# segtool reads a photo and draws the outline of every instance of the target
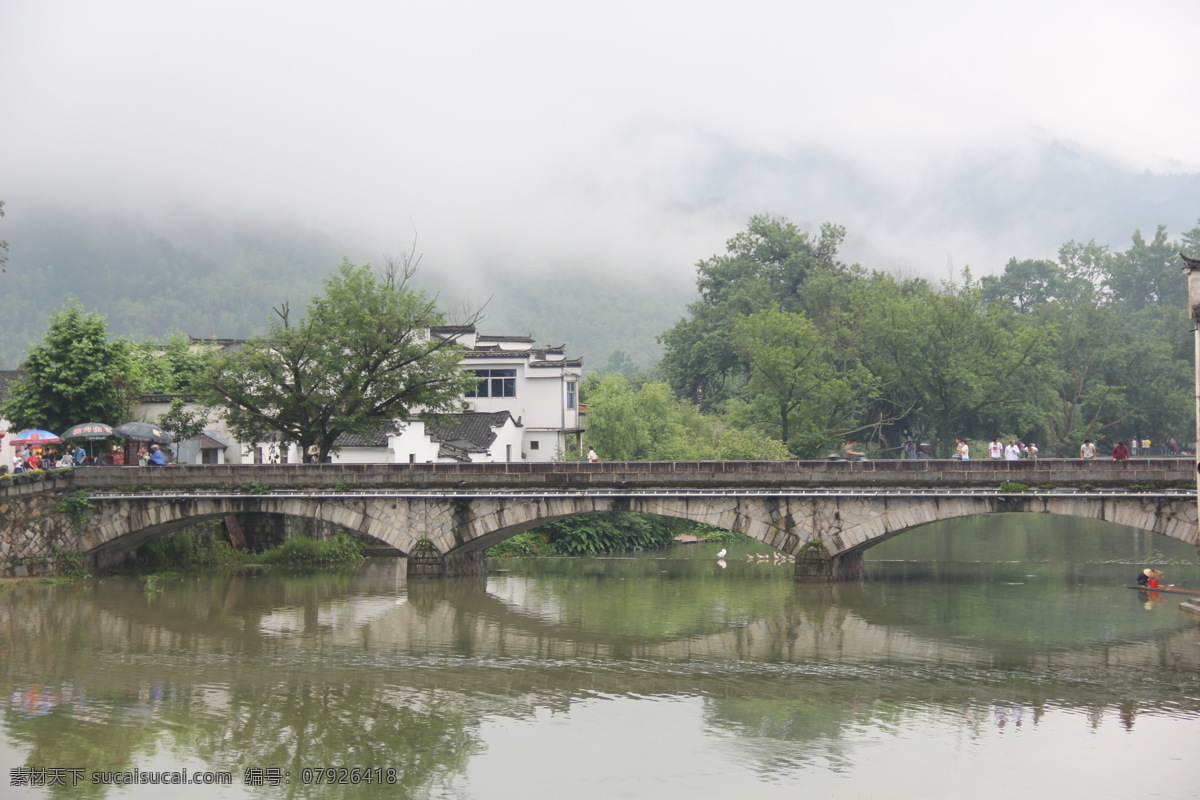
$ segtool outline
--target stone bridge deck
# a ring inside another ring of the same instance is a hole
[[[1009,461],[964,461],[930,459],[878,461],[597,462],[434,464],[211,465],[162,468],[117,467],[76,469],[66,476],[67,485],[88,490],[112,490],[135,487],[152,491],[237,487],[262,483],[273,488],[485,488],[529,489],[574,488],[715,488],[892,487],[896,488],[995,487],[1002,481],[1061,487],[1196,486],[1195,466],[1191,460],[1158,458],[1117,461],[1106,460],[1048,459]],[[0,498],[35,490],[36,484],[12,487],[0,482]]]

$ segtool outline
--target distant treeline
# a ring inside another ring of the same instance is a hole
[[[719,428],[752,431],[780,442],[796,457],[819,457],[835,450],[847,439],[859,440],[875,456],[898,457],[906,440],[931,443],[935,454],[949,456],[954,439],[1036,441],[1044,453],[1075,454],[1084,439],[1109,443],[1136,434],[1159,443],[1171,437],[1190,442],[1194,416],[1191,326],[1185,312],[1186,282],[1180,272],[1180,250],[1200,253],[1200,225],[1173,241],[1161,225],[1149,238],[1135,231],[1129,248],[1118,252],[1091,242],[1063,244],[1057,260],[1010,260],[1001,274],[975,279],[968,270],[939,284],[916,278],[905,279],[838,260],[844,229],[827,224],[813,237],[783,219],[759,216],[728,242],[727,251],[698,263],[697,299],[686,316],[662,335],[665,353],[656,373],[592,379],[584,387],[589,408],[589,438],[604,457],[661,458],[716,438],[702,431],[687,407],[721,421]],[[678,405],[669,407],[655,381],[666,385]],[[754,453],[770,453],[760,442]]]

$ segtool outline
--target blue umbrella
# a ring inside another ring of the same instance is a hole
[[[61,443],[62,439],[57,435],[51,432],[40,429],[28,429],[17,434],[10,442],[14,445],[31,445],[35,446]]]

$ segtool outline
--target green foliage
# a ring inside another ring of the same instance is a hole
[[[140,567],[157,571],[202,568],[243,563],[253,560],[253,555],[238,552],[226,541],[212,534],[190,531],[179,531],[168,536],[153,540],[138,549],[137,562]]]
[[[90,501],[88,493],[81,489],[64,496],[55,504],[54,510],[69,517],[77,528],[82,527],[87,515],[96,506]]]
[[[199,390],[204,375],[215,357],[217,348],[203,344],[194,344],[186,334],[177,330],[172,330],[164,342],[149,340],[134,342],[130,345],[134,358],[137,382],[142,392],[154,394],[192,394]]]
[[[260,495],[271,493],[271,488],[268,484],[260,482],[244,484],[239,485],[238,491],[247,494],[253,494]]]
[[[188,409],[186,401],[179,396],[171,399],[169,410],[161,415],[157,422],[158,426],[170,434],[174,443],[180,443],[200,436],[208,424],[208,418],[206,414],[198,411]]]
[[[593,555],[610,552],[626,552],[661,548],[671,544],[675,535],[685,527],[694,527],[693,523],[650,515],[622,512],[601,512],[572,517],[543,525],[513,537],[491,548],[488,554],[495,557],[560,555],[567,556]]]
[[[672,537],[671,528],[656,518],[644,515],[621,512],[604,512],[596,514],[577,516],[543,526],[547,529],[550,543],[560,552],[567,555],[591,555],[604,552],[625,552],[659,548],[670,544]]]
[[[1047,347],[1048,330],[1010,308],[985,301],[982,290],[966,272],[960,282],[948,281],[937,291],[925,284],[911,283],[896,293],[877,293],[863,320],[870,344],[865,363],[884,381],[886,402],[893,408],[904,409],[909,423],[928,429],[939,454],[947,457],[954,438],[968,433],[989,410],[1013,407],[1041,377],[1038,367]]]
[[[549,532],[540,528],[518,534],[488,549],[489,557],[548,557],[562,555],[549,541]]]
[[[745,388],[751,369],[735,347],[731,333],[734,320],[774,305],[786,313],[807,313],[814,318],[824,313],[828,298],[803,290],[824,280],[824,286],[831,286],[850,272],[836,257],[846,230],[835,225],[825,224],[815,239],[784,219],[755,215],[745,231],[728,240],[725,253],[697,263],[697,286],[701,299],[688,307],[689,316],[659,337],[664,346],[663,370],[675,394],[713,412]]]
[[[653,460],[788,459],[790,455],[782,443],[749,429],[738,428],[720,415],[703,415],[693,406],[672,396],[669,387],[660,383],[646,383],[635,389],[623,375],[611,374],[602,377],[588,376],[581,391],[589,408],[588,415],[587,441],[604,460]]]
[[[326,542],[306,537],[292,537],[278,547],[256,554],[238,552],[225,540],[213,535],[188,531],[181,531],[146,543],[138,551],[138,563],[141,568],[158,571],[253,563],[274,565],[297,566],[352,563],[362,559],[362,545],[347,533],[340,533]]]
[[[152,573],[140,577],[143,584],[143,593],[149,599],[151,599],[165,590],[165,583],[171,581],[178,580],[182,577],[180,573],[174,572],[165,572],[161,573]]]
[[[1003,481],[1000,485],[1000,491],[1010,493],[1016,493],[1028,491],[1028,485],[1023,483],[1010,481]]]
[[[1190,337],[1179,335],[1186,327],[1178,252],[1200,247],[1200,225],[1183,235],[1184,243],[1171,242],[1162,226],[1149,239],[1136,232],[1127,251],[1073,242],[1062,246],[1057,259],[1010,260],[1002,273],[976,282],[968,271],[938,285],[841,264],[835,256],[844,231],[829,225],[814,239],[784,220],[755,216],[745,232],[728,241],[726,252],[698,263],[697,287],[700,297],[683,320],[663,334],[663,370],[674,392],[737,427],[755,429],[785,440],[793,453],[819,456],[854,431],[866,431],[868,449],[885,457],[898,454],[904,439],[931,442],[936,456],[949,457],[955,437],[985,442],[997,431],[1013,431],[1018,441],[1035,441],[1049,454],[1083,438],[1111,442],[1138,434],[1160,441],[1172,437],[1188,441],[1194,407],[1190,369]]]
[[[700,541],[726,544],[747,543],[755,540],[744,534],[707,525],[691,525],[689,522],[690,532],[696,535]]]
[[[128,345],[124,341],[110,339],[104,316],[84,311],[76,301],[53,316],[43,341],[31,349],[21,365],[26,375],[11,386],[7,397],[0,406],[0,415],[9,421],[11,429],[44,428],[58,433],[74,424],[86,421],[120,422],[131,401],[121,388],[128,384],[131,365]]]
[[[787,445],[792,452],[804,457],[814,457],[836,449],[843,437],[856,429],[868,404],[879,392],[879,381],[855,358],[830,347],[837,343],[821,332],[804,314],[783,312],[775,306],[735,319],[732,332],[734,347],[750,368],[749,390],[751,407],[757,409],[759,418],[767,422],[769,432]]]
[[[290,538],[277,548],[264,552],[261,557],[262,563],[292,566],[313,566],[318,565],[352,563],[362,559],[362,545],[356,540],[346,533],[339,533],[332,539],[324,541],[303,537]]]
[[[66,576],[72,581],[83,580],[92,576],[86,571],[85,557],[80,550],[64,550],[54,546],[53,553],[56,572]]]
[[[286,304],[276,308],[276,318],[265,335],[247,340],[240,349],[217,355],[203,383],[207,403],[220,409],[235,436],[245,442],[273,441],[298,444],[303,450],[316,443],[324,455],[334,452],[336,439],[343,434],[365,435],[416,410],[431,413],[456,410],[473,380],[459,369],[460,347],[447,339],[426,336],[429,327],[445,323],[432,300],[406,286],[412,271],[393,266],[377,275],[369,266],[357,266],[344,262],[336,273],[326,279],[323,293],[311,299],[305,319],[294,321]]]

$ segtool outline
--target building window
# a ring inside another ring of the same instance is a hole
[[[466,397],[516,397],[516,369],[478,369],[472,371],[478,379],[475,389],[467,392]]]
[[[531,450],[539,450],[539,443],[536,439],[529,442]]]
[[[566,408],[573,411],[576,407],[576,381],[567,381],[566,386]]]

